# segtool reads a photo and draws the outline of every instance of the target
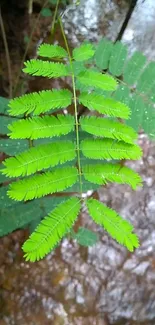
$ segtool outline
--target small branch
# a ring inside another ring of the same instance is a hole
[[[72,60],[69,48],[65,33],[63,27],[62,22],[60,17],[59,20],[61,30],[64,40],[68,55],[71,68],[72,72],[72,85],[73,89],[74,105],[75,120],[76,136],[76,141],[77,157],[77,161],[79,173],[80,191],[81,197],[82,199],[82,172],[81,168],[80,153],[80,148],[79,131],[78,114],[77,103],[76,90],[75,83],[75,79],[74,75],[73,68]]]
[[[1,7],[0,9],[0,24],[2,35],[3,40],[5,49],[7,63],[8,69],[9,86],[9,98],[12,98],[12,79],[11,64],[9,52],[8,45],[6,37],[5,29],[4,27],[3,20],[1,12]]]

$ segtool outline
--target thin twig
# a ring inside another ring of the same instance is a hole
[[[0,24],[2,35],[3,40],[5,49],[7,63],[8,69],[9,86],[9,98],[12,98],[12,88],[13,90],[12,83],[12,79],[11,64],[9,52],[8,45],[7,41],[6,36],[3,20],[1,12],[1,7],[0,9]]]

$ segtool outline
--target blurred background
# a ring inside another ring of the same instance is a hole
[[[133,223],[135,230],[139,237],[141,245],[134,253],[130,253],[111,239],[100,227],[95,226],[85,211],[81,214],[80,223],[95,231],[99,234],[99,242],[94,246],[89,248],[80,246],[72,240],[64,239],[59,247],[42,261],[35,263],[25,263],[22,252],[20,247],[28,235],[28,229],[17,230],[10,234],[0,238],[0,325],[155,325],[155,142],[149,140],[147,136],[142,132],[139,136],[139,142],[143,150],[143,159],[129,164],[132,168],[140,173],[144,182],[143,187],[134,192],[125,185],[109,185],[96,190],[92,195],[107,204]],[[0,96],[8,98],[23,93],[64,86],[64,81],[52,81],[47,79],[26,77],[21,71],[22,61],[36,56],[36,49],[41,42],[56,42],[63,45],[60,29],[56,23],[54,35],[51,30],[56,1],[29,0],[1,0],[0,29]],[[155,59],[155,0],[82,0],[74,3],[69,1],[60,1],[59,11],[62,17],[65,30],[71,50],[85,40],[97,43],[101,38],[105,37],[113,41],[120,40],[128,46],[130,56],[136,50],[142,51],[150,61]],[[2,160],[6,157],[2,151],[0,158]],[[9,57],[8,57],[5,43],[7,43]]]

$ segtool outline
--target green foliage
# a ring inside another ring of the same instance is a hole
[[[38,55],[43,57],[54,58],[64,58],[68,57],[68,55],[65,49],[64,50],[61,46],[55,45],[45,44],[41,44],[38,49]]]
[[[53,167],[59,164],[62,164],[68,161],[74,160],[76,156],[74,145],[71,141],[60,141],[62,142],[51,143],[30,148],[30,149],[14,157],[6,159],[4,163],[5,169],[1,171],[9,177],[27,176],[33,174],[38,171],[49,168],[49,167]]]
[[[101,185],[106,184],[109,182],[115,182],[121,184],[127,184],[131,186],[134,189],[141,185],[142,180],[141,180],[140,176],[129,168],[124,166],[123,167],[119,164],[96,164],[92,165],[87,165],[82,168],[84,176],[87,180]]]
[[[128,119],[130,114],[130,109],[124,104],[113,99],[104,97],[104,96],[91,92],[93,93],[81,93],[79,97],[79,102],[91,110],[95,110],[100,113],[103,114],[114,117],[118,117],[126,119]]]
[[[80,200],[74,197],[62,203],[57,207],[46,217],[41,222],[29,239],[24,243],[23,248],[25,255],[26,260],[29,260],[33,262],[42,258],[52,250],[57,244],[60,240],[68,231],[74,223],[79,213],[80,209]]]
[[[20,206],[22,212],[30,203],[39,209],[37,201],[51,199],[51,194],[62,192],[70,192],[75,194],[68,200],[59,197],[61,203],[47,211],[48,216],[42,220],[23,246],[26,260],[35,261],[41,259],[53,249],[68,232],[72,233],[78,242],[86,246],[96,243],[97,237],[87,229],[80,228],[75,235],[72,227],[80,211],[81,204],[85,203],[91,216],[96,223],[102,226],[115,239],[131,251],[139,245],[136,235],[132,233],[133,227],[115,212],[94,199],[84,200],[82,192],[94,189],[109,182],[115,182],[121,184],[128,184],[133,190],[142,183],[139,175],[130,169],[113,160],[130,159],[139,159],[142,154],[140,147],[136,144],[137,136],[136,132],[132,129],[133,114],[130,121],[130,103],[134,105],[134,91],[130,92],[128,88],[123,84],[116,77],[124,74],[126,81],[133,87],[132,81],[135,76],[136,67],[139,74],[144,60],[136,57],[130,59],[128,66],[126,65],[127,55],[126,47],[119,42],[114,45],[109,41],[104,40],[99,43],[96,50],[90,43],[83,44],[78,48],[73,50],[73,58],[61,46],[42,44],[38,50],[38,54],[44,57],[61,59],[65,58],[64,63],[51,62],[34,59],[26,62],[23,71],[34,76],[40,76],[49,78],[70,77],[72,81],[73,93],[66,89],[42,91],[38,93],[27,94],[11,100],[9,104],[9,115],[17,116],[18,120],[10,116],[10,122],[8,126],[10,139],[2,139],[0,143],[2,150],[12,156],[4,161],[0,176],[17,177],[9,186],[7,193],[10,198],[16,201],[27,201],[23,203],[19,202],[14,203]],[[146,77],[152,78],[151,68],[148,68],[147,72],[137,80],[139,92],[147,89],[147,94],[153,94],[154,80],[147,88],[144,81]],[[101,116],[84,116],[78,119],[78,104],[81,104]],[[50,115],[60,109],[66,108],[73,103],[74,107],[74,116],[67,114]],[[30,226],[32,230],[42,217],[41,213],[33,211],[37,218],[29,217],[34,223]],[[148,131],[150,120],[146,119],[145,126]],[[134,70],[130,69],[131,64],[136,65]],[[110,74],[99,70],[107,69]],[[128,75],[129,70],[132,71],[128,80]],[[80,91],[76,93],[76,85]],[[136,113],[140,109],[136,105]],[[127,125],[119,118],[127,121]],[[25,224],[30,222],[27,217]],[[14,229],[15,225],[10,228]]]
[[[80,123],[82,130],[99,137],[105,137],[114,139],[121,140],[128,143],[133,144],[137,137],[137,135],[135,131],[131,128],[121,123],[111,120],[104,118],[106,119],[104,119],[100,117],[88,116],[90,117],[83,117],[80,119]]]
[[[73,51],[73,59],[76,61],[85,61],[93,57],[93,56],[95,52],[91,43],[86,43],[88,44],[84,44],[79,47],[80,48],[75,48]]]
[[[96,50],[94,57],[95,57],[95,62],[99,69],[109,72],[115,77],[119,77],[118,82],[119,80],[120,86],[116,90],[116,92],[112,92],[110,95],[117,100],[122,102],[129,106],[131,110],[131,120],[126,122],[133,127],[137,131],[143,129],[151,138],[155,138],[155,112],[154,108],[155,98],[155,62],[148,63],[145,56],[139,52],[135,52],[129,59],[127,56],[127,49],[125,45],[120,42],[116,42],[115,46],[110,40],[103,39],[98,43]],[[105,95],[106,97],[110,94]]]
[[[85,69],[84,71],[79,73],[77,77],[77,81],[78,79],[82,85],[83,84],[87,86],[93,87],[105,90],[116,90],[117,86],[117,82],[109,75],[104,75],[100,73],[90,69],[88,70]]]
[[[88,199],[86,203],[88,208],[88,211],[91,216],[96,223],[104,227],[104,228],[111,236],[113,238],[119,243],[127,247],[129,251],[133,252],[132,251],[139,246],[139,242],[137,237],[133,232],[132,234],[133,228],[133,226],[127,221],[123,219],[113,210],[107,207],[98,201],[94,199]]]
[[[15,200],[20,201],[25,200],[23,201],[30,200],[31,200],[35,198],[39,198],[48,194],[59,192],[60,192],[71,186],[76,183],[77,179],[77,170],[75,167],[71,167],[67,166],[69,167],[63,167],[60,169],[58,168],[53,171],[51,171],[33,176],[32,177],[17,181],[10,184],[10,188],[8,192],[9,197]]]
[[[88,158],[95,159],[129,159],[136,160],[138,159],[143,155],[139,146],[126,143],[125,143],[121,141],[116,141],[109,139],[86,139],[81,142],[81,149],[84,156]]]
[[[92,246],[96,244],[98,240],[98,235],[90,230],[86,228],[82,227],[79,227],[78,231],[76,234],[73,230],[71,233],[72,238],[75,239],[76,239],[77,242],[82,246],[88,247]]]
[[[32,59],[32,60],[25,62],[25,67],[23,70],[24,72],[34,76],[39,76],[51,78],[55,78],[68,76],[70,75],[69,70],[68,68],[67,70],[67,66],[62,63],[56,63],[39,60]]]
[[[33,113],[33,115],[39,115],[40,113],[44,113],[50,110],[55,111],[55,110],[64,108],[70,105],[71,103],[72,98],[72,94],[69,90],[65,89],[63,90],[52,90],[42,91],[38,93],[34,92],[36,93],[27,94],[10,101],[9,106],[10,108],[9,113],[14,116],[17,116],[21,114],[28,114]]]
[[[74,130],[74,120],[72,116],[70,115],[66,116],[58,114],[57,117],[53,116],[33,117],[35,118],[22,119],[18,121],[14,122],[10,125],[8,125],[8,127],[11,132],[12,133],[9,133],[10,138],[15,139],[19,138],[24,139],[31,138],[29,139],[34,139],[52,137],[57,136],[64,135]]]

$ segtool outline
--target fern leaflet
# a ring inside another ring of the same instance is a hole
[[[32,174],[43,169],[47,169],[47,168],[56,166],[56,165],[65,163],[65,162],[73,160],[76,156],[75,148],[74,144],[70,141],[58,141],[60,142],[46,144],[33,147],[26,151],[20,154],[15,157],[11,157],[5,160],[4,164],[5,168],[0,171],[9,177],[27,176]]]
[[[94,221],[98,224],[104,227],[104,228],[111,236],[113,238],[119,243],[127,247],[129,251],[133,252],[134,248],[140,247],[139,246],[139,242],[137,237],[133,232],[132,234],[133,228],[133,227],[129,222],[125,220],[120,216],[113,210],[107,207],[98,201],[94,199],[90,199],[86,202],[88,209],[89,213]]]
[[[24,200],[24,201],[42,197],[51,193],[54,193],[62,191],[76,183],[78,174],[77,168],[67,166],[69,167],[63,167],[60,169],[58,168],[53,171],[51,171],[44,173],[40,175],[36,175],[10,184],[10,188],[8,192],[9,197],[15,200],[19,201]]]
[[[110,90],[108,91],[116,90],[117,86],[117,84],[116,80],[109,75],[104,75],[98,72],[92,71],[94,70],[89,69],[82,72],[77,75],[77,80],[79,80],[81,84],[88,86],[105,90]]]
[[[12,133],[9,133],[10,138],[15,139],[19,138],[24,139],[28,138],[33,139],[45,138],[50,137],[58,136],[67,134],[72,131],[74,130],[74,118],[70,115],[65,116],[63,115],[57,115],[57,117],[53,116],[36,117],[30,118],[25,119],[14,122],[10,125],[8,127],[11,132]]]
[[[68,56],[68,55],[65,49],[60,46],[56,45],[45,44],[41,44],[38,49],[37,53],[39,56],[51,58],[67,58]]]
[[[79,102],[91,110],[95,110],[102,114],[106,114],[106,115],[114,117],[118,117],[126,119],[128,119],[130,115],[130,109],[124,104],[113,99],[104,97],[104,96],[96,94],[97,93],[81,93],[79,97],[78,98]]]
[[[39,76],[51,78],[55,78],[69,76],[70,74],[69,69],[67,69],[67,66],[62,63],[56,63],[45,61],[32,59],[32,60],[25,62],[25,66],[26,66],[23,70],[23,72],[27,73],[34,76]]]
[[[25,254],[26,260],[33,262],[42,258],[50,252],[64,236],[67,233],[74,223],[79,213],[80,209],[80,200],[74,197],[58,205],[48,216],[44,218],[34,232],[30,237],[24,244],[22,248]]]
[[[103,185],[108,183],[109,182],[115,182],[121,184],[127,184],[131,186],[133,190],[134,189],[141,185],[141,178],[137,173],[133,171],[129,168],[118,164],[97,164],[93,165],[87,165],[82,168],[82,169],[85,179],[93,183]]]
[[[93,56],[95,52],[91,43],[86,43],[88,44],[82,44],[79,48],[75,48],[73,51],[73,57],[75,61],[85,61],[93,57]]]
[[[81,142],[81,148],[83,155],[89,158],[96,159],[132,159],[132,160],[141,158],[142,153],[140,147],[136,145],[132,145],[127,143],[119,142],[114,140],[108,139],[86,139]]]
[[[83,117],[80,119],[80,123],[82,130],[99,137],[105,137],[115,139],[122,140],[125,142],[130,143],[132,144],[137,137],[137,133],[131,128],[121,123],[111,120],[109,120],[105,118],[97,118],[93,116],[89,117]]]
[[[33,115],[38,115],[42,113],[44,113],[52,109],[53,110],[68,107],[71,103],[72,97],[72,93],[68,90],[67,89],[61,90],[57,90],[53,89],[52,91],[50,90],[42,91],[38,93],[33,93],[27,94],[18,98],[16,98],[10,101],[9,106],[10,108],[9,113],[14,116],[15,116],[26,113],[27,114],[33,113]]]

